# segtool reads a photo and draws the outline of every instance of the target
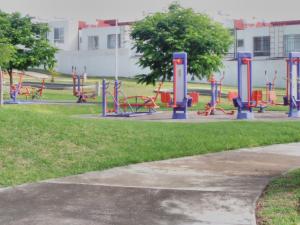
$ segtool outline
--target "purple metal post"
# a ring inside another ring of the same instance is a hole
[[[106,80],[103,80],[102,83],[102,116],[105,117],[107,116],[107,98],[106,96],[107,92],[106,94],[107,85]]]
[[[243,94],[245,90],[243,86],[246,78],[247,86],[247,93],[250,93],[250,98],[251,98],[252,92],[252,54],[249,52],[238,52],[237,54],[238,68],[238,98],[235,100],[239,103],[237,103],[238,111],[237,119],[242,120],[249,119],[253,119],[254,117],[252,107],[249,107],[248,102],[249,100],[251,103],[251,99],[246,99],[245,100]],[[243,74],[242,68],[244,65],[243,60],[246,59],[250,60],[249,65],[250,68],[248,68],[250,77],[248,81],[248,74]]]
[[[183,52],[175,52],[177,53],[173,53],[173,63],[174,61],[174,60],[178,59],[182,60],[183,64],[183,74],[184,78],[183,82],[183,90],[184,96],[185,96],[183,100],[177,101],[173,103],[177,105],[173,109],[173,114],[172,118],[175,119],[187,119],[187,105],[188,101],[187,94],[187,53]],[[174,84],[172,85],[177,85],[174,81]],[[175,71],[173,71],[173,72],[175,76]],[[177,82],[179,82],[178,79]],[[173,94],[176,95],[176,93]]]
[[[119,114],[119,86],[120,84],[118,80],[115,80],[114,89],[114,110],[116,114]]]
[[[300,82],[299,84],[300,78],[300,61],[299,63],[300,57],[300,52],[293,52],[289,53],[289,58],[288,62],[289,66],[290,86],[290,100],[289,113],[289,117],[298,118],[300,118]],[[293,73],[294,70],[293,69],[294,64],[296,64],[297,68],[296,74]],[[294,95],[295,91],[294,89],[296,85],[296,92],[297,92],[296,96]],[[294,82],[297,82],[297,85],[294,84]],[[296,77],[298,79],[295,79],[295,75]]]
[[[214,108],[215,108],[217,103],[218,93],[218,85],[216,80],[212,80],[211,83],[211,100],[210,104],[211,104],[210,106]],[[215,111],[214,109],[211,112],[212,115],[214,115]]]

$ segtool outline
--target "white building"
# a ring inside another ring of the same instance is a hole
[[[286,83],[285,76],[286,78],[286,58],[289,52],[300,51],[300,21],[286,21],[266,23],[247,24],[240,20],[235,22],[235,40],[236,38],[235,52],[242,51],[247,51],[253,53],[254,58],[253,61],[253,81],[255,86],[264,86],[266,82],[265,72],[266,70],[269,80],[272,80],[277,70],[278,77],[276,83],[276,87],[285,87]],[[236,80],[236,61],[228,59],[224,62],[226,77],[224,83],[232,85],[236,85],[237,81]]]
[[[116,48],[116,34],[118,33],[118,76],[128,77],[145,72],[137,65],[138,57],[132,47],[132,42],[130,38],[130,28],[132,23],[128,22],[119,23],[116,27],[116,20],[97,20],[97,24],[91,25],[81,21],[76,23],[72,21],[57,21],[49,23],[50,31],[48,35],[50,42],[60,49],[56,56],[57,60],[57,70],[62,73],[71,74],[72,66],[76,66],[78,72],[81,73],[87,68],[87,73],[91,75],[106,76],[114,76],[116,68]]]
[[[48,23],[50,30],[48,33],[48,38],[50,42],[51,43],[55,46],[62,51],[69,51],[78,50],[79,38],[78,33],[79,35],[78,27],[78,23],[77,21],[69,20],[56,20]]]
[[[120,76],[131,77],[142,73],[149,72],[140,68],[137,64],[138,60],[138,56],[132,48],[133,44],[130,38],[130,28],[132,23],[128,22],[116,24],[116,20],[97,20],[97,24],[91,25],[84,22],[64,21],[56,21],[49,23],[51,31],[48,35],[49,40],[60,49],[57,55],[57,71],[64,73],[71,73],[72,66],[76,66],[78,70],[81,74],[86,66],[88,74],[102,76],[114,76],[116,67],[115,58],[116,33],[118,33],[118,68]],[[237,86],[237,68],[235,58],[236,52],[241,51],[247,51],[252,52],[254,56],[253,65],[253,80],[255,86],[264,86],[266,82],[265,70],[270,80],[274,78],[275,70],[278,74],[278,78],[276,82],[277,87],[285,87],[285,81],[286,71],[285,58],[290,51],[300,51],[300,21],[288,21],[265,23],[248,24],[241,20],[235,20],[233,32],[236,40],[233,48],[224,61],[225,78],[224,83],[228,85]]]

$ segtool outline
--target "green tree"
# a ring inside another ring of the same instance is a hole
[[[8,43],[8,44],[14,48],[14,52],[12,57],[6,65],[6,69],[10,76],[10,82],[12,85],[13,81],[12,73],[13,69],[24,70],[28,69],[30,67],[35,67],[44,66],[45,69],[52,69],[55,64],[55,54],[57,49],[51,46],[47,39],[48,25],[43,23],[39,23],[33,22],[31,17],[27,16],[21,16],[21,14],[17,13],[8,14],[0,11],[0,39],[5,39]]]
[[[3,39],[1,40],[0,38],[0,66],[1,68],[5,68],[7,67],[15,52],[15,50],[13,46],[9,44],[4,40]]]
[[[139,83],[154,84],[158,79],[169,80],[173,77],[172,56],[172,52],[177,52],[184,51],[188,53],[188,72],[200,79],[207,77],[213,72],[218,71],[222,64],[222,60],[224,56],[228,51],[232,43],[232,37],[228,29],[224,28],[220,23],[214,21],[207,15],[196,13],[191,9],[182,8],[179,4],[174,3],[169,6],[168,12],[162,13],[157,13],[148,16],[142,20],[135,23],[131,32],[131,36],[134,41],[134,47],[141,56],[139,60],[139,65],[143,68],[150,68],[151,72],[147,74],[136,75]]]

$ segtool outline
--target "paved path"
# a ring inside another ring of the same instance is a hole
[[[255,202],[272,177],[277,176],[290,169],[300,167],[300,142],[299,144],[279,145],[262,148],[248,149],[236,151],[148,163],[113,169],[101,172],[95,172],[32,184],[0,190],[0,225],[123,225],[246,225],[255,224]]]

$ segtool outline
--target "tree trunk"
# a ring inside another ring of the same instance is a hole
[[[8,69],[8,72],[10,80],[10,86],[14,85],[13,84],[13,73],[12,69]]]

